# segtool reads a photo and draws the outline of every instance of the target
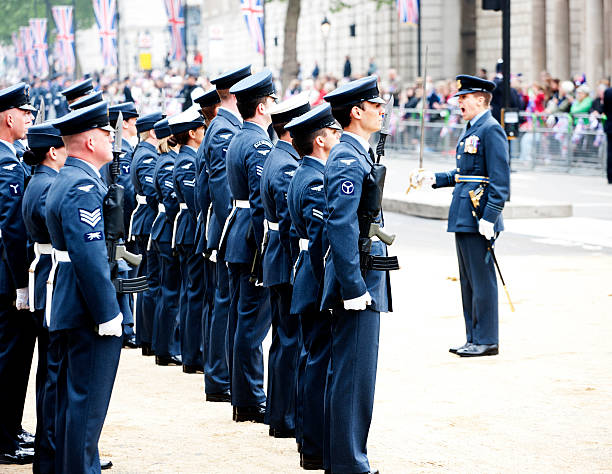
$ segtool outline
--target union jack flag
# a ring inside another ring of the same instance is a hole
[[[28,73],[25,59],[25,55],[23,49],[23,44],[21,40],[20,35],[12,32],[12,40],[15,50],[18,66],[19,72],[22,77],[27,76]]]
[[[73,6],[53,6],[52,12],[56,25],[57,30],[56,41],[56,50],[58,54],[59,65],[61,70],[71,74],[74,70],[75,66],[74,35],[73,26]]]
[[[104,63],[104,67],[117,66],[116,31],[116,0],[93,0],[93,6],[100,37],[101,49]]]
[[[47,18],[37,18],[35,19],[30,19],[30,26],[33,37],[33,47],[35,52],[36,66],[38,73],[43,76],[47,76],[49,72],[49,66],[47,52],[48,47],[46,38],[47,22]]]
[[[241,0],[241,9],[250,35],[258,54],[264,54],[265,47],[264,28],[264,13],[263,0]]]
[[[420,20],[419,17],[419,0],[397,0],[398,13],[400,21],[403,23],[418,24]]]
[[[185,47],[185,23],[183,9],[182,0],[164,0],[165,5],[168,18],[168,27],[171,37],[171,55],[174,60],[180,61],[184,59],[186,54]]]
[[[19,28],[24,53],[27,63],[28,70],[32,74],[36,74],[35,53],[33,47],[33,42],[32,31],[30,27],[23,26]]]

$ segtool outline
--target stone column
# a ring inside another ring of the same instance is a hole
[[[550,53],[551,61],[550,71],[553,77],[557,77],[563,80],[570,79],[570,35],[569,12],[569,0],[552,0],[553,30],[553,49]]]
[[[443,39],[441,51],[442,55],[440,76],[444,78],[452,78],[458,74],[473,74],[476,72],[472,69],[467,71],[460,70],[462,66],[461,62],[462,56],[461,43],[461,32],[462,26],[460,22],[462,5],[460,0],[446,0],[442,6],[441,18],[441,29],[443,33]]]
[[[532,22],[531,61],[531,74],[532,80],[539,81],[541,72],[547,68],[546,59],[546,0],[532,0],[531,4],[532,8],[532,13],[531,18]]]
[[[596,82],[604,76],[604,39],[603,16],[603,0],[585,0],[585,23],[586,43],[583,49],[585,56],[585,64],[587,83],[592,87],[596,86]]]

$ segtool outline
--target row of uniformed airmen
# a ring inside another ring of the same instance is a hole
[[[250,74],[250,66],[232,70],[211,81],[217,88],[194,99],[197,106],[168,119],[160,112],[139,117],[132,102],[108,107],[99,94],[91,93],[72,103],[73,112],[52,123],[31,128],[28,137],[36,172],[24,199],[23,210],[30,239],[37,243],[36,290],[30,305],[38,311],[38,326],[47,329],[46,367],[39,368],[41,399],[36,441],[37,466],[54,466],[58,472],[94,472],[100,469],[97,444],[110,398],[122,343],[133,344],[131,327],[136,319],[136,340],[145,355],[155,355],[157,365],[182,365],[185,373],[205,372],[206,401],[232,402],[234,421],[267,422],[272,437],[296,437],[303,469],[325,469],[331,472],[370,472],[365,446],[372,412],[378,349],[379,312],[390,310],[388,272],[365,269],[360,259],[358,214],[362,185],[374,162],[368,137],[380,128],[383,110],[374,76],[347,84],[326,97],[329,103],[312,110],[303,95],[277,105],[271,71]],[[107,168],[112,158],[109,120],[116,125],[120,111],[123,117],[124,140],[119,179],[126,191],[125,218],[129,228],[128,242],[144,257],[137,271],[148,278],[148,290],[135,296],[135,317],[128,299],[116,294],[109,273],[104,228],[104,199],[110,174]],[[16,196],[24,193],[26,170],[7,144],[7,162],[15,167]],[[22,257],[13,288],[27,288],[26,231],[21,220]],[[23,138],[30,115],[25,100],[8,110],[24,122],[6,141]],[[273,327],[265,395],[262,341]],[[24,462],[33,455],[14,441],[14,462]],[[386,257],[385,244],[374,240],[371,254]],[[27,306],[27,291],[17,291],[17,310]],[[273,146],[268,131],[272,125],[279,139]],[[1,309],[16,313],[8,298]],[[11,198],[11,205],[21,209],[21,199]],[[38,212],[38,227],[27,222]],[[18,420],[10,425],[15,439]],[[20,377],[24,393],[28,375]],[[133,148],[135,131],[140,141]],[[25,84],[18,89],[27,97]]]

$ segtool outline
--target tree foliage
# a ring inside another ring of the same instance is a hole
[[[0,42],[4,44],[11,44],[11,34],[18,31],[20,26],[29,26],[29,18],[47,18],[47,39],[49,43],[52,43],[55,36],[55,23],[52,16],[51,7],[58,5],[72,5],[72,0],[0,0]],[[94,21],[94,16],[92,0],[75,0],[77,29],[83,29],[91,27]]]

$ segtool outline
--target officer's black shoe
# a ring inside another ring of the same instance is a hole
[[[296,441],[297,447],[297,452],[300,453],[302,452],[302,443],[298,441]]]
[[[459,347],[451,348],[449,350],[450,353],[457,354],[458,351],[467,347],[472,343],[466,342],[465,344]]]
[[[132,335],[123,339],[123,347],[132,349],[140,347],[137,343],[134,335]]]
[[[272,428],[271,426],[270,431],[270,436],[272,436],[276,438],[295,438],[295,430],[293,429],[284,429]]]
[[[225,391],[214,393],[206,394],[206,401],[211,402],[231,402],[231,394],[230,390],[225,390]]]
[[[19,447],[13,451],[5,453],[0,453],[0,464],[17,464],[21,465],[33,463],[34,459],[34,450],[29,448],[23,448]]]
[[[105,470],[110,469],[112,468],[113,464],[111,460],[104,460],[102,459],[100,460],[101,470]]]
[[[23,429],[22,428],[20,432],[17,436],[19,445],[22,448],[33,448],[34,446],[35,439],[35,435],[32,434],[28,432]]]
[[[310,456],[306,456],[302,453],[300,456],[300,466],[305,470],[323,470],[323,461],[322,457]]]
[[[182,369],[183,372],[189,374],[194,374],[198,373],[202,374],[204,373],[203,366],[201,365],[196,364],[192,365],[188,364],[183,364]]]
[[[258,405],[254,406],[238,407],[234,407],[233,421],[240,422],[251,421],[257,423],[264,423],[265,409],[265,403]]]
[[[143,357],[144,356],[151,356],[155,355],[154,351],[153,351],[150,343],[146,343],[144,341],[141,345],[141,349]]]
[[[155,361],[156,365],[162,366],[166,366],[173,365],[180,366],[182,365],[182,361],[180,356],[176,356],[172,355],[174,356],[155,356]]]
[[[496,355],[499,353],[498,344],[484,345],[478,345],[472,344],[467,347],[457,351],[457,355],[464,357],[472,357],[487,356]]]

